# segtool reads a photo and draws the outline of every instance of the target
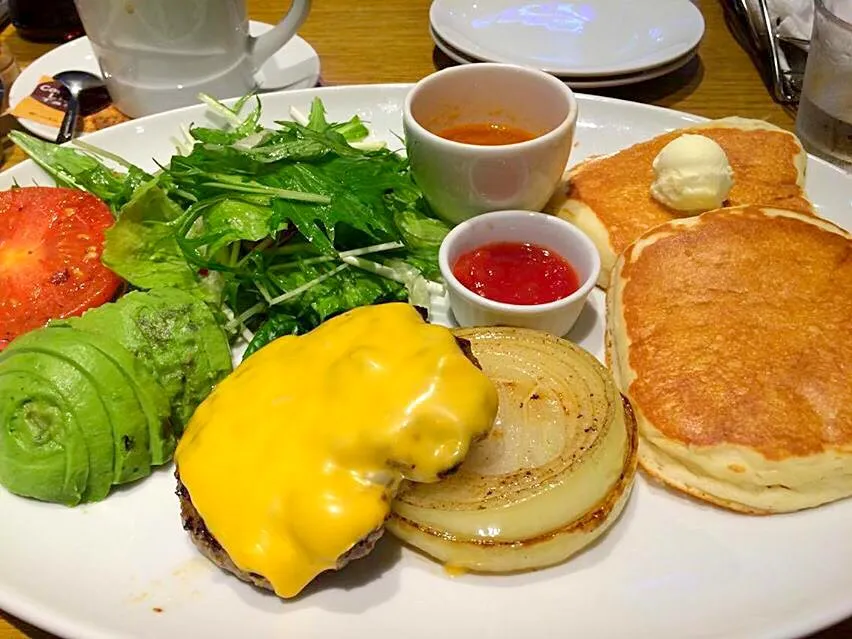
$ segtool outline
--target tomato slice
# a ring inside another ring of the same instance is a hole
[[[0,192],[0,350],[16,336],[44,325],[51,319],[79,315],[89,308],[103,304],[114,297],[121,283],[121,279],[100,262],[105,232],[115,221],[105,203],[93,195],[78,190],[50,187],[26,187]]]

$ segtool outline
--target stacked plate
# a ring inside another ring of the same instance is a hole
[[[504,62],[539,68],[558,77],[574,88],[591,88],[626,85],[662,76],[683,66],[695,56],[704,31],[704,21],[700,11],[688,0],[589,0],[574,2],[524,2],[520,0],[434,0],[430,9],[430,31],[436,46],[451,59],[462,64],[481,62]]]

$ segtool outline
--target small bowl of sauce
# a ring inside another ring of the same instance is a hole
[[[419,81],[406,98],[403,110],[403,124],[406,148],[412,175],[435,213],[453,224],[486,212],[497,210],[542,210],[557,186],[567,165],[573,143],[578,111],[575,98],[570,88],[553,76],[535,69],[505,64],[479,63],[444,69]]]
[[[509,210],[482,214],[457,225],[444,239],[439,254],[439,265],[447,286],[451,308],[456,321],[462,326],[507,325],[543,330],[559,336],[567,334],[575,323],[600,273],[600,259],[596,247],[584,233],[568,222],[552,215],[520,210]]]

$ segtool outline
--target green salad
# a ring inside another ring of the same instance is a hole
[[[322,102],[314,99],[309,116],[279,121],[271,128],[260,126],[261,102],[249,95],[230,107],[211,99],[204,99],[224,123],[220,128],[190,126],[187,141],[159,171],[149,173],[117,156],[79,141],[76,148],[56,146],[16,131],[10,137],[60,185],[86,190],[103,199],[115,212],[118,222],[107,232],[103,262],[136,289],[171,287],[188,291],[212,305],[232,342],[247,340],[246,356],[280,335],[304,333],[334,315],[358,306],[403,299],[428,308],[429,295],[440,288],[436,252],[449,227],[433,215],[412,178],[407,159],[379,144],[364,142],[370,133],[358,115],[343,123],[328,122]]]

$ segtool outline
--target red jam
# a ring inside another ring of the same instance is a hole
[[[453,266],[453,274],[468,289],[481,296],[494,301],[519,305],[531,305],[551,302],[568,296],[576,291],[580,285],[577,273],[568,261],[558,254],[546,248],[530,243],[499,242],[484,245],[461,255]]]

